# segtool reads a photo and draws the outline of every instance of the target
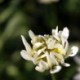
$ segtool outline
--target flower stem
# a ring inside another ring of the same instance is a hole
[[[54,74],[51,74],[51,79],[53,80],[57,80]]]

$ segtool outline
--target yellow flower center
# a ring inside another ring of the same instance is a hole
[[[54,51],[56,53],[61,53],[61,50],[59,48],[55,48],[51,51]]]

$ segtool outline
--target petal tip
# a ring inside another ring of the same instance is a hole
[[[51,70],[50,71],[51,75],[52,74],[59,72],[61,70],[61,66],[56,66],[55,69]]]
[[[35,35],[32,30],[29,30],[28,32],[31,39],[32,39],[36,36]]]
[[[68,63],[64,63],[63,66],[68,67],[70,67],[70,64]]]
[[[62,32],[62,36],[67,39],[69,36],[69,29],[66,27],[65,27]]]
[[[77,46],[73,46],[71,49],[71,53],[70,56],[72,57],[76,55],[79,49]]]
[[[23,50],[20,52],[21,57],[25,59],[27,58],[25,57],[26,55],[26,51],[24,50]]]
[[[24,36],[22,34],[21,36],[22,40]]]

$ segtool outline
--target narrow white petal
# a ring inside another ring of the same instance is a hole
[[[59,41],[60,41],[60,39],[58,35],[53,35],[53,39],[54,38]]]
[[[66,42],[69,36],[69,31],[67,27],[65,27],[62,32],[59,32],[59,35],[63,46],[65,46],[65,42]]]
[[[54,53],[50,52],[51,62],[52,60],[53,65],[56,65],[54,64],[58,65],[58,63],[54,55]]]
[[[37,62],[35,58],[33,57],[32,56],[31,60],[36,66]]]
[[[61,36],[62,32],[63,31],[59,30],[59,38]]]
[[[50,39],[48,39],[47,43],[48,49],[52,49],[54,47],[55,39],[54,41],[51,37]]]
[[[51,68],[52,66],[52,62],[50,56],[48,52],[45,53],[47,60],[48,64]]]
[[[62,55],[60,54],[54,53],[54,54],[56,57],[58,61],[58,62],[63,63],[64,63],[64,59]]]
[[[31,39],[35,38],[35,34],[31,31],[33,30],[29,30],[29,32],[28,32]]]
[[[52,70],[51,68],[50,73],[53,74],[59,72],[61,70],[61,66],[54,66],[56,67]]]
[[[44,72],[48,67],[46,63],[44,61],[40,61],[38,65],[38,66],[35,67],[36,70],[40,72]]]
[[[68,63],[63,63],[62,65],[66,67],[69,67],[71,65]]]
[[[40,72],[44,72],[44,71],[40,66],[36,66],[35,69],[36,70]]]
[[[47,56],[44,54],[42,55],[37,59],[45,58]]]
[[[41,63],[45,69],[45,70],[48,69],[48,65],[47,62],[46,62],[42,60]]]
[[[31,51],[31,48],[29,44],[26,40],[24,36],[22,35],[21,34],[22,41],[28,53],[32,52]]]
[[[76,55],[79,49],[77,46],[73,46],[71,49],[71,52],[69,56],[73,57],[74,56]]]
[[[44,69],[40,66],[36,66],[35,69],[36,70],[40,72],[44,72]]]
[[[64,39],[68,39],[69,35],[69,31],[67,27],[65,27],[62,32],[62,36]]]
[[[52,29],[52,34],[54,35],[58,35],[58,27],[57,25],[56,29]]]
[[[60,43],[56,43],[54,46],[54,48],[63,49],[63,47]]]
[[[46,48],[46,47],[43,48],[38,50],[36,54],[40,55]]]
[[[52,29],[52,33],[53,37],[59,41],[60,40],[58,36],[59,35],[58,31],[58,27],[57,25],[56,29]]]
[[[43,45],[44,44],[40,42],[36,42],[38,43],[35,43],[33,47],[36,48],[37,48]]]
[[[23,49],[20,53],[23,59],[24,58],[26,60],[31,60],[31,56],[24,50]]]
[[[56,26],[56,33],[58,33],[58,26]]]

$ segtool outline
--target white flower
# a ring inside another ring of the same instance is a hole
[[[32,46],[30,46],[28,42],[26,40],[22,34],[21,37],[26,50],[22,50],[21,52],[21,56],[26,60],[32,61],[36,66],[35,69],[40,72],[44,72],[46,70],[50,70],[51,75],[52,73],[56,73],[60,71],[62,67],[62,66],[66,66],[67,67],[71,65],[69,63],[65,63],[65,59],[69,57],[75,56],[78,51],[78,47],[76,46],[71,47],[70,51],[69,52],[68,45],[69,47],[68,42],[68,40],[67,40],[69,36],[69,31],[67,27],[64,28],[63,31],[58,31],[58,27],[55,28],[57,29],[52,29],[52,34],[50,35],[35,35],[30,29],[29,31],[29,35],[31,39]]]

